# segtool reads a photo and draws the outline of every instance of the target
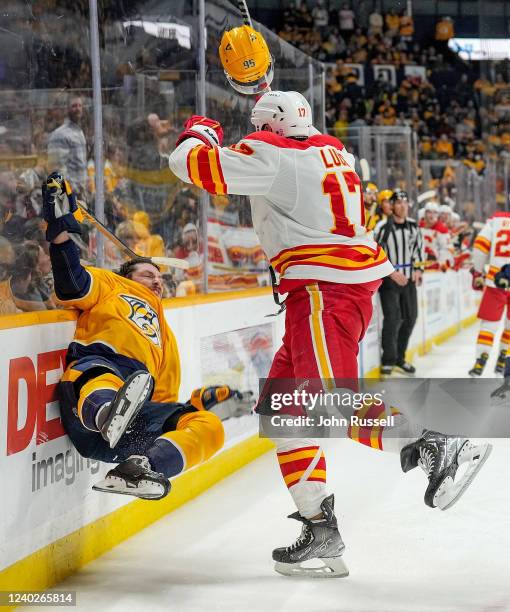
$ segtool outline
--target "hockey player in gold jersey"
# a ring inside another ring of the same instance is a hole
[[[73,214],[76,206],[71,187],[65,182],[65,193],[59,192],[60,176],[51,175],[43,186],[43,214],[48,224],[47,233],[57,296],[62,302],[80,311],[75,334],[67,352],[67,366],[60,385],[61,418],[65,429],[81,455],[120,465],[108,472],[105,480],[93,486],[96,490],[132,495],[147,499],[160,499],[170,491],[169,478],[209,458],[223,446],[224,436],[221,420],[208,410],[219,402],[239,394],[226,386],[197,389],[186,404],[178,403],[180,364],[176,340],[165,319],[162,303],[162,274],[148,258],[126,262],[117,273],[81,265],[77,248],[68,234],[81,232]]]

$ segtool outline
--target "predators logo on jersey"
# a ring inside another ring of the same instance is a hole
[[[129,295],[122,294],[119,296],[128,303],[131,309],[130,313],[128,316],[129,320],[141,330],[145,337],[158,347],[161,347],[161,337],[159,321],[157,313],[144,301]]]

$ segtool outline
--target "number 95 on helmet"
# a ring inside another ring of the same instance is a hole
[[[244,94],[255,95],[267,89],[274,77],[273,60],[266,42],[263,36],[247,25],[243,25],[224,32],[219,47],[219,56],[227,79],[232,87],[237,91]]]

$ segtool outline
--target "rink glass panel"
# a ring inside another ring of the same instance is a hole
[[[189,272],[164,268],[165,297],[200,293],[205,290],[203,278],[204,234],[201,196],[197,189],[180,181],[169,169],[165,155],[173,149],[183,123],[197,108],[197,94],[195,60],[198,43],[191,7],[185,2],[172,2],[171,13],[146,1],[117,4],[104,0],[99,3],[100,25],[105,175],[113,167],[118,179],[109,183],[105,176],[105,214],[107,225],[139,255],[180,257],[190,262]],[[107,247],[106,263],[115,268],[122,259],[113,247]]]
[[[80,97],[83,107],[81,126],[87,149],[82,146],[83,171],[93,143],[92,102],[92,83],[90,67],[89,18],[87,3],[65,3],[49,0],[45,2],[4,2],[0,18],[0,315],[13,314],[21,310],[20,305],[29,310],[45,309],[52,286],[52,279],[45,266],[41,269],[35,258],[27,257],[29,247],[37,253],[38,243],[47,253],[48,246],[44,238],[44,225],[41,218],[41,182],[48,172],[59,168],[57,159],[48,157],[48,144],[54,132],[66,119],[68,102],[75,97]],[[85,258],[89,256],[87,243],[82,243],[82,254]],[[27,240],[33,241],[30,246],[25,245]]]
[[[84,111],[79,123],[85,139],[86,173],[79,194],[93,212],[102,210],[96,202],[94,142],[103,142],[104,202],[104,224],[140,255],[164,255],[189,259],[190,271],[165,270],[165,297],[268,285],[267,263],[252,226],[250,206],[246,197],[209,196],[179,181],[169,170],[164,155],[172,149],[186,119],[200,108],[205,97],[205,113],[219,120],[224,125],[226,145],[236,141],[252,130],[249,118],[255,98],[238,94],[229,86],[220,67],[216,48],[224,30],[242,24],[239,12],[226,0],[205,1],[206,36],[205,55],[206,78],[204,88],[199,80],[199,52],[198,3],[176,2],[159,10],[146,0],[121,4],[105,0],[98,1],[101,91],[103,120],[102,130],[95,134],[93,118],[89,3],[82,9],[59,0],[49,0],[45,3],[10,3],[2,15],[0,77],[0,197],[2,233],[0,244],[0,315],[48,307],[40,296],[22,304],[12,296],[12,274],[21,267],[14,248],[28,238],[34,239],[48,252],[41,215],[40,184],[48,172],[58,168],[47,159],[49,134],[64,122],[70,97],[81,96]],[[301,91],[313,106],[315,127],[324,129],[323,67],[258,23],[254,25],[266,38],[275,62],[274,88]],[[115,269],[124,259],[107,240],[102,260],[95,229],[85,223],[79,245],[83,262]],[[32,285],[42,277],[51,296],[52,275],[42,271],[36,262],[15,289],[20,295],[33,294]]]
[[[208,291],[219,291],[227,289],[250,288],[269,284],[268,264],[253,228],[249,198],[240,196],[213,196],[209,199],[208,222],[208,244],[209,250]],[[224,30],[242,25],[239,11],[227,0],[207,0],[205,5],[207,40],[206,63],[207,69],[206,78],[205,103],[208,115],[220,121],[224,130],[226,146],[236,142],[254,129],[250,121],[251,110],[255,103],[255,96],[241,95],[229,86],[220,63],[217,51]],[[264,35],[274,60],[275,73],[271,88],[276,89],[300,91],[310,102],[314,112],[315,124],[318,129],[323,129],[323,107],[322,66],[283,40],[259,23],[254,23],[254,27]]]
[[[361,127],[331,128],[327,131],[332,135],[340,139],[345,146],[356,158],[356,168],[361,177],[360,159],[366,159],[370,169],[370,175],[369,180],[377,185],[380,190],[393,189],[403,189],[407,191],[411,200],[416,202],[417,190],[417,157],[413,134],[410,128],[403,126],[365,126]]]

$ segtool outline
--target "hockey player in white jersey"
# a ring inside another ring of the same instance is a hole
[[[504,265],[510,263],[510,212],[497,212],[489,218],[475,240],[472,253],[473,265],[473,289],[483,290],[483,294],[477,315],[480,320],[480,329],[477,339],[475,364],[469,373],[472,377],[481,376],[488,359],[500,321],[506,310],[505,325],[500,341],[495,373],[502,374],[505,368],[505,362],[510,345],[510,292],[496,286],[494,280],[496,275]]]
[[[183,181],[194,184],[214,194],[237,194],[250,196],[254,226],[266,254],[279,278],[278,292],[287,293],[285,335],[272,364],[269,379],[304,379],[313,384],[329,385],[340,379],[356,381],[358,376],[357,349],[372,316],[372,297],[383,277],[394,272],[384,252],[364,225],[364,209],[360,180],[354,169],[354,158],[336,138],[318,133],[313,127],[311,108],[301,93],[273,91],[263,94],[252,110],[251,121],[256,130],[229,147],[222,147],[223,132],[219,123],[211,119],[195,116],[188,120],[169,159],[170,168]],[[281,473],[299,511],[290,516],[303,523],[301,534],[293,544],[273,550],[276,571],[289,575],[304,573],[327,577],[348,575],[342,559],[344,548],[334,512],[334,498],[326,491],[326,461],[317,439],[275,439]],[[445,509],[454,503],[468,486],[490,451],[490,445],[476,446],[464,438],[446,436],[436,432],[407,430],[396,444],[380,426],[363,432],[349,431],[350,438],[381,450],[398,450],[404,473],[420,464],[429,479],[424,501],[430,506]],[[385,407],[364,406],[365,418],[380,417]],[[466,474],[455,480],[457,469],[461,463],[468,463]],[[313,559],[322,562],[317,568],[305,568],[302,563]]]
[[[424,244],[426,257],[430,264],[427,269],[440,269],[444,271],[449,267],[449,260],[451,254],[449,250],[449,231],[447,226],[439,220],[439,214],[440,208],[438,202],[428,202],[424,208],[424,215],[419,224],[422,233]]]

